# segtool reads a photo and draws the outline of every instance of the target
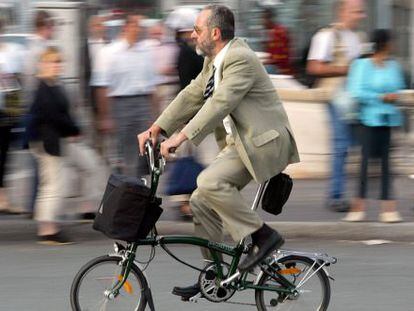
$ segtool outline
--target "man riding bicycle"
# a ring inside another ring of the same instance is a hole
[[[161,154],[167,159],[171,151],[179,147],[184,141],[189,140],[197,145],[214,130],[217,142],[221,149],[217,157],[197,178],[197,188],[191,196],[190,203],[193,212],[196,235],[220,243],[223,239],[223,226],[236,242],[251,235],[253,246],[250,252],[238,267],[241,272],[251,269],[271,252],[279,248],[285,242],[281,236],[262,221],[255,211],[251,210],[243,199],[240,192],[251,180],[262,183],[284,170],[288,164],[298,162],[299,158],[295,142],[286,113],[264,68],[255,54],[242,39],[234,37],[234,16],[231,10],[222,5],[209,5],[202,10],[197,18],[192,37],[195,41],[197,52],[205,57],[202,72],[183,90],[177,96],[148,130],[138,135],[140,151],[143,155],[145,141],[151,138],[154,142],[161,133],[168,137],[184,125],[179,134],[164,141],[161,145]],[[198,284],[188,287],[175,287],[173,293],[188,299],[199,292]],[[208,258],[208,254],[204,252],[204,257]]]

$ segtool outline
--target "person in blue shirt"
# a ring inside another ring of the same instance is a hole
[[[402,115],[396,104],[399,97],[398,92],[405,87],[403,72],[398,62],[392,58],[392,38],[390,30],[378,29],[372,33],[372,39],[374,52],[371,57],[358,59],[352,64],[348,78],[347,88],[352,97],[360,103],[360,121],[362,125],[361,135],[362,151],[358,196],[352,202],[350,211],[344,219],[346,221],[361,221],[365,219],[366,196],[368,181],[367,175],[368,167],[368,158],[378,156],[381,160],[381,212],[378,220],[385,222],[398,222],[402,220],[396,208],[396,203],[391,194],[391,180],[389,162],[391,131],[393,127],[401,126],[403,121]]]

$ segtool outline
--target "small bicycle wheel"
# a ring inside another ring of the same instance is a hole
[[[145,309],[147,302],[144,292],[148,285],[145,277],[142,272],[137,266],[133,265],[127,280],[116,297],[111,299],[105,295],[105,291],[112,289],[117,282],[122,278],[122,258],[108,255],[93,259],[82,267],[73,281],[70,294],[72,310],[77,311],[109,310],[142,311]]]
[[[328,277],[326,273],[323,269],[318,270],[312,277],[312,274],[321,266],[310,258],[299,256],[287,256],[289,257],[283,258],[272,266],[276,270],[294,285],[298,286],[297,291],[297,296],[270,290],[255,290],[255,297],[256,303],[258,311],[281,310],[286,310],[293,311],[297,310],[304,311],[325,311],[328,307],[330,299],[330,285]],[[285,287],[267,274],[263,274],[258,283],[259,286],[268,286],[277,287],[284,289]],[[300,285],[303,280],[306,281]]]

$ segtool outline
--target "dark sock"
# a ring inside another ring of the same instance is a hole
[[[260,245],[275,231],[264,223],[263,226],[259,229],[253,233],[251,234],[252,238],[252,241],[254,245]]]

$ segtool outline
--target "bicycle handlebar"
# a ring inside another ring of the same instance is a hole
[[[163,157],[159,151],[159,145],[158,143],[155,149],[154,147],[151,140],[147,140],[145,143],[145,153],[151,174],[158,173],[156,174],[161,175],[164,171],[165,166],[166,162],[164,157]]]

